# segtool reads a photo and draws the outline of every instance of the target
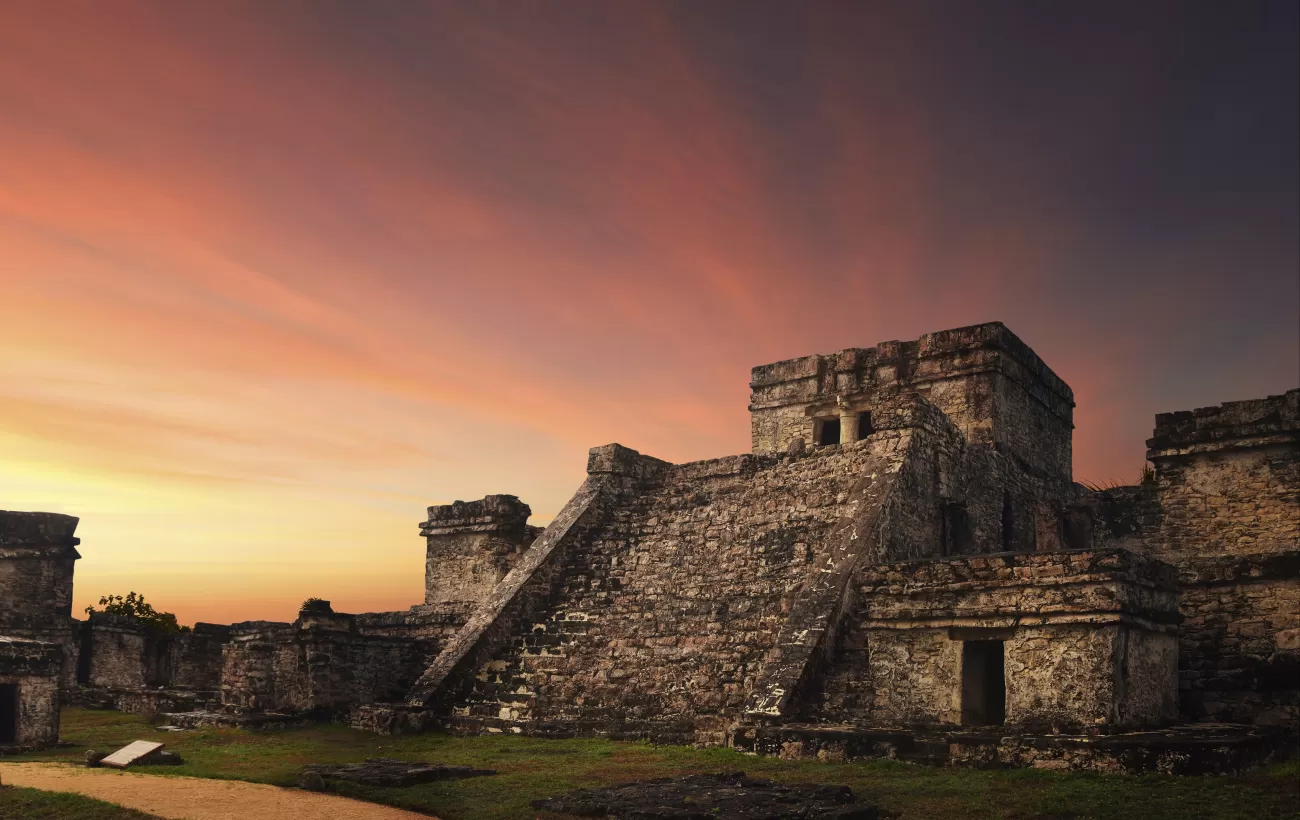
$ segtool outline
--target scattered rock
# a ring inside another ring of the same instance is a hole
[[[156,731],[177,732],[181,732],[188,731],[188,729],[184,727],[172,725],[164,725],[155,727]]]
[[[86,750],[85,757],[86,767],[95,768],[101,767],[101,762],[108,754],[92,750]]]
[[[534,808],[583,817],[613,818],[623,820],[877,820],[883,815],[873,806],[857,803],[850,787],[815,784],[785,784],[763,779],[747,777],[742,771],[657,779],[617,785],[601,789],[583,790],[531,803]]]
[[[313,764],[304,767],[304,772],[318,774],[321,778],[342,780],[371,786],[402,787],[441,780],[456,779],[497,774],[492,770],[480,770],[465,766],[421,763],[384,758],[370,758],[363,763],[334,765],[324,764]]]
[[[299,784],[302,789],[313,792],[324,792],[326,788],[324,780],[320,773],[315,771],[305,771],[301,776]]]

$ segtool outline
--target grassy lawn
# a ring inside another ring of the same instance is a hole
[[[78,795],[12,787],[0,789],[0,820],[157,820],[154,816]]]
[[[396,789],[340,787],[341,794],[438,815],[446,820],[512,820],[544,816],[529,807],[530,801],[573,789],[675,774],[737,770],[777,780],[847,784],[862,798],[908,818],[1097,820],[1127,818],[1148,820],[1300,818],[1300,768],[1295,760],[1241,777],[1106,776],[1025,770],[988,771],[926,767],[885,761],[826,763],[755,758],[725,749],[700,750],[588,739],[549,741],[509,736],[457,737],[433,734],[390,739],[332,724],[257,732],[228,729],[159,734],[141,717],[106,711],[68,709],[63,714],[62,738],[76,746],[27,756],[21,759],[80,760],[87,747],[109,752],[134,739],[157,739],[186,758],[183,766],[148,768],[153,773],[236,779],[295,786],[301,764],[358,761],[375,755],[497,769],[500,775]],[[96,814],[49,816],[99,818]]]

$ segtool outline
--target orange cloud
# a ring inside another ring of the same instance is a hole
[[[515,491],[546,521],[581,480],[586,447],[615,440],[678,462],[748,449],[747,380],[751,365],[993,319],[1007,321],[1076,389],[1076,473],[1084,478],[1135,477],[1153,412],[1281,389],[1288,362],[1197,369],[1196,330],[1224,304],[1222,263],[1205,252],[1214,235],[1136,247],[1105,208],[1088,207],[1089,186],[1142,124],[1082,129],[1113,104],[1136,117],[1167,76],[1154,71],[1130,93],[1114,67],[1078,83],[1059,127],[994,96],[992,68],[965,63],[966,36],[910,7],[759,9],[733,19],[670,5],[591,5],[570,16],[522,5],[507,17],[468,5],[175,4],[15,3],[0,19],[0,436],[9,458],[0,486],[12,508],[56,509],[83,516],[78,602],[132,586],[190,619],[286,618],[310,594],[356,609],[408,606],[419,598],[422,549],[414,528],[426,504]],[[1242,351],[1258,363],[1293,326],[1244,321],[1245,306],[1218,330],[1243,334]],[[1259,281],[1269,304],[1285,304],[1295,284]],[[1149,377],[1181,368],[1196,373],[1204,388]],[[1286,249],[1251,261],[1267,272],[1286,266]],[[1131,44],[1113,53],[1149,66],[1155,58]],[[1035,99],[1036,88],[1016,86],[1007,100]],[[1112,153],[1094,157],[1082,130]]]

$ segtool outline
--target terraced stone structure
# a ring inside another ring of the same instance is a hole
[[[443,729],[553,736],[593,735],[736,747],[771,754],[836,758],[874,754],[940,762],[1166,771],[1230,771],[1269,759],[1280,727],[1296,727],[1300,701],[1300,392],[1158,417],[1147,455],[1154,469],[1143,485],[1092,491],[1071,480],[1073,393],[1032,350],[1000,323],[992,323],[756,367],[751,374],[752,453],[674,465],[614,444],[590,450],[585,481],[544,530],[528,525],[529,506],[509,494],[430,507],[420,527],[426,557],[425,600],[405,611],[349,615],[311,601],[293,623],[251,622],[215,628],[165,646],[133,638],[129,624],[92,621],[83,628],[83,684],[102,693],[122,684],[118,708],[157,708],[142,693],[160,683],[193,693],[196,720],[281,721],[295,716],[347,714],[353,726],[385,733]],[[22,577],[62,578],[57,561]],[[1194,721],[1228,721],[1245,726],[1209,728]]]
[[[548,736],[597,735],[761,749],[773,737],[788,752],[798,731],[996,732],[982,761],[1024,764],[1076,752],[1026,751],[998,736],[1082,737],[1154,730],[1203,716],[1264,723],[1293,721],[1296,698],[1297,620],[1297,391],[1270,399],[1159,417],[1150,452],[1155,483],[1095,493],[1071,481],[1072,392],[1031,350],[998,322],[757,367],[750,377],[753,453],[674,466],[615,444],[591,450],[586,483],[528,549],[484,541],[483,531],[522,531],[513,497],[508,527],[484,517],[500,497],[430,509],[438,537],[459,546],[430,554],[428,601],[462,601],[500,575],[400,704],[372,704],[353,710],[354,725],[390,733],[440,726],[463,732],[508,732]]]

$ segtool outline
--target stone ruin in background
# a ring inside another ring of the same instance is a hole
[[[189,635],[158,636],[121,617],[70,618],[75,518],[32,513],[0,513],[0,667],[0,709],[17,712],[0,744],[53,740],[59,699],[144,712],[179,711],[173,722],[261,721],[330,716],[382,733],[429,729],[563,737],[588,735],[734,747],[790,757],[887,756],[938,762],[1107,769],[1230,770],[1266,759],[1300,711],[1300,392],[1159,416],[1147,452],[1155,477],[1143,485],[1091,491],[1071,480],[1073,392],[1003,324],[992,323],[757,367],[751,374],[752,453],[675,466],[614,444],[591,450],[587,479],[545,530],[527,525],[530,507],[508,494],[428,508],[425,602],[406,611],[350,615],[317,603],[292,623],[199,624]]]

